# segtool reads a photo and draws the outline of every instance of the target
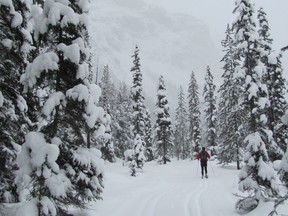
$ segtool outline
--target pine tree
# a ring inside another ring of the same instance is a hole
[[[204,107],[205,123],[206,127],[205,138],[206,146],[211,147],[211,151],[216,151],[212,149],[217,146],[216,139],[216,124],[217,126],[216,117],[217,113],[216,112],[216,100],[215,93],[216,87],[213,82],[213,76],[210,71],[210,67],[208,65],[207,67],[207,72],[205,78],[205,82],[203,94],[204,100]]]
[[[288,131],[283,126],[281,119],[285,112],[285,108],[287,103],[284,96],[286,91],[285,80],[283,77],[283,72],[281,60],[282,54],[275,54],[272,48],[272,44],[273,40],[270,35],[269,23],[266,17],[267,16],[263,8],[260,8],[258,11],[259,31],[258,29],[260,47],[262,48],[262,52],[260,54],[260,58],[266,69],[265,72],[266,72],[263,76],[263,83],[267,84],[268,92],[268,96],[270,104],[267,108],[266,114],[267,118],[267,125],[269,129],[273,132],[273,136],[277,144],[278,145],[272,146],[268,145],[267,147],[269,158],[274,161],[281,158],[286,150],[287,141],[285,143],[285,135]]]
[[[243,149],[242,142],[244,138],[241,129],[240,131],[241,125],[245,120],[243,113],[239,107],[238,101],[238,97],[242,91],[242,87],[237,79],[235,70],[239,63],[236,60],[237,58],[233,41],[233,33],[228,24],[227,27],[225,40],[222,41],[222,45],[224,49],[225,54],[221,61],[224,63],[222,76],[223,80],[223,84],[220,86],[219,91],[220,94],[219,99],[218,127],[218,136],[219,144],[217,152],[217,157],[220,163],[227,164],[237,160],[237,169],[240,169],[240,163],[242,156]]]
[[[16,166],[15,161],[17,153],[20,149],[19,145],[24,142],[24,135],[27,130],[27,124],[25,120],[28,107],[26,102],[22,95],[22,87],[19,83],[20,77],[25,69],[28,53],[31,47],[31,36],[27,29],[27,19],[29,11],[29,6],[28,2],[17,0],[13,1],[1,1],[0,6],[0,79],[0,202],[14,202],[18,200],[16,189],[14,182]]]
[[[103,164],[99,150],[90,147],[92,137],[96,136],[103,131],[104,112],[102,108],[97,106],[101,92],[100,87],[90,83],[90,60],[89,37],[86,24],[87,17],[88,1],[78,2],[71,1],[61,2],[51,0],[43,2],[43,10],[34,20],[35,24],[34,39],[37,43],[38,54],[32,62],[27,65],[26,72],[20,77],[29,101],[38,101],[37,108],[41,113],[41,119],[36,112],[34,119],[38,119],[37,130],[38,132],[31,137],[39,137],[40,143],[56,143],[60,151],[54,164],[56,153],[50,161],[48,152],[43,152],[43,159],[48,161],[39,163],[39,170],[36,175],[32,172],[35,168],[32,163],[24,164],[19,164],[21,172],[19,172],[18,180],[19,186],[26,177],[31,175],[31,179],[26,186],[34,188],[32,195],[33,199],[29,200],[39,209],[39,215],[66,215],[68,205],[72,205],[77,207],[84,208],[87,201],[100,199],[103,188]],[[27,135],[25,141],[26,147],[20,155],[26,155],[32,162],[37,155],[27,154],[34,151],[33,139]],[[59,182],[65,182],[66,187],[58,191]],[[48,181],[51,176],[55,178],[54,184],[50,185]],[[31,169],[26,168],[31,165]],[[57,208],[57,213],[53,210]]]
[[[133,128],[132,128],[134,144],[133,149],[138,149],[138,144],[141,143],[141,146],[144,142],[145,144],[146,130],[146,124],[145,120],[146,116],[146,108],[144,104],[144,100],[145,100],[143,93],[142,82],[142,73],[140,69],[141,64],[140,66],[139,49],[137,45],[134,52],[134,55],[132,56],[133,60],[133,68],[132,66],[131,71],[133,74],[133,83],[131,89],[132,105],[133,115],[132,124]],[[135,159],[134,164],[136,160],[137,166],[137,167],[142,168],[143,164],[144,163],[138,163],[142,161],[142,156],[143,155],[139,155],[141,158],[137,158],[137,155],[134,155]]]
[[[158,158],[158,162],[166,164],[166,163],[171,161],[170,157],[171,157],[172,150],[173,144],[173,137],[172,124],[169,112],[169,108],[168,101],[166,95],[166,87],[164,81],[163,76],[160,76],[157,93],[156,111],[155,116],[156,114],[156,122],[154,132],[155,136],[154,137],[154,141],[156,148],[155,157]]]
[[[239,66],[237,69],[237,75],[243,79],[243,94],[238,96],[241,100],[241,105],[247,114],[247,124],[244,125],[247,132],[247,137],[243,140],[246,145],[246,152],[244,156],[244,160],[245,164],[242,169],[239,176],[240,180],[239,185],[239,190],[248,192],[249,196],[240,200],[236,204],[236,209],[241,212],[248,212],[254,209],[258,204],[260,200],[265,200],[265,196],[271,196],[275,195],[276,191],[274,180],[275,180],[275,174],[269,162],[269,158],[267,153],[266,146],[274,141],[271,133],[266,126],[267,118],[264,111],[268,104],[267,89],[266,85],[263,82],[262,75],[265,70],[260,60],[260,56],[261,50],[259,44],[259,38],[257,38],[256,29],[256,25],[253,19],[254,9],[249,0],[236,1],[236,6],[234,13],[239,13],[238,18],[233,24],[233,29],[235,33],[234,39],[237,46],[237,50],[239,58]]]
[[[185,97],[182,86],[180,86],[180,92],[178,96],[178,106],[176,109],[175,129],[174,142],[174,153],[178,159],[185,159],[189,158],[191,149],[188,142],[188,114],[186,108]]]
[[[195,75],[193,71],[192,71],[188,89],[188,110],[189,130],[188,132],[189,136],[189,142],[193,152],[198,153],[200,149],[201,143],[200,144],[201,139],[201,135],[200,124],[201,120],[200,118],[201,114],[200,110],[199,89]]]

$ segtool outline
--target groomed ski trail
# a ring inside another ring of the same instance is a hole
[[[108,164],[106,166],[105,187],[103,195],[103,200],[90,205],[89,208],[84,215],[111,216],[212,216],[226,216],[239,215],[234,212],[234,205],[237,199],[233,196],[231,191],[237,182],[237,171],[231,169],[225,170],[212,162],[208,167],[209,178],[201,179],[200,169],[198,166],[198,174],[197,171],[198,162],[189,160],[179,161],[175,160],[165,165],[158,165],[154,162],[146,163],[142,172],[138,173],[136,178],[129,176],[128,167],[120,165],[122,163]],[[225,172],[235,172],[235,179],[225,179]],[[213,177],[211,166],[213,164],[214,171],[217,166],[217,172]],[[215,202],[219,202],[220,198],[222,204],[215,209]],[[227,191],[221,191],[222,187],[227,187]],[[219,184],[227,184],[223,186],[219,187]]]

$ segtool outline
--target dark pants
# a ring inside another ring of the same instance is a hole
[[[206,175],[207,173],[207,160],[201,160],[201,169],[202,177],[204,174],[204,170]]]

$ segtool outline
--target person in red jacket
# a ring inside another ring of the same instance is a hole
[[[207,171],[207,163],[208,159],[212,158],[211,157],[209,153],[205,150],[205,147],[202,147],[202,149],[197,155],[197,159],[200,160],[201,165],[201,169],[202,179],[204,175],[204,170],[205,172],[205,177],[208,178]]]

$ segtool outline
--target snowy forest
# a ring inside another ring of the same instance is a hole
[[[268,216],[278,215],[278,208],[285,206],[287,211],[288,193],[288,120],[287,89],[288,83],[283,76],[288,69],[282,67],[282,58],[288,47],[276,51],[270,34],[269,19],[264,9],[253,4],[253,0],[235,0],[234,20],[227,24],[225,36],[221,42],[223,49],[221,62],[222,66],[222,84],[218,87],[214,84],[213,68],[207,65],[203,89],[199,89],[199,84],[192,67],[188,86],[179,86],[176,110],[172,110],[168,99],[164,72],[158,79],[154,95],[154,109],[148,108],[143,87],[146,72],[142,70],[141,47],[135,44],[134,52],[126,58],[131,60],[131,77],[132,83],[116,82],[111,75],[110,67],[108,63],[102,68],[93,60],[89,28],[89,0],[0,0],[0,183],[0,215],[33,216],[58,216],[78,215],[72,213],[74,209],[86,209],[90,203],[107,202],[103,194],[107,188],[105,174],[107,165],[119,164],[127,170],[123,175],[134,181],[145,175],[146,164],[152,163],[164,170],[168,165],[180,161],[193,161],[203,145],[211,153],[214,165],[226,166],[236,164],[238,191],[233,194],[236,199],[233,207],[238,214],[248,214],[267,202],[273,203]]]

